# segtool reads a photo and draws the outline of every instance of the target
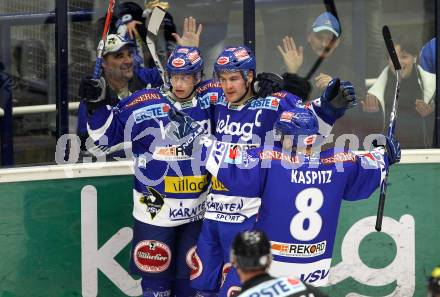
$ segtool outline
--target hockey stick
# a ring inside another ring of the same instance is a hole
[[[105,41],[107,37],[109,30],[114,7],[115,3],[115,0],[110,0],[109,3],[107,11],[106,18],[103,31],[102,36],[97,49],[97,57],[94,70],[93,77],[94,79],[98,79],[100,77],[101,73],[102,58],[105,45]]]
[[[320,55],[311,68],[305,77],[306,80],[308,81],[311,77],[316,71],[327,56],[326,54],[331,50],[338,39],[342,34],[342,29],[341,25],[336,9],[336,7],[333,0],[323,0],[327,12],[331,13],[336,18],[339,23],[341,29],[339,30],[341,31],[339,37],[333,36],[329,43],[324,49],[323,53]]]
[[[401,66],[396,53],[393,41],[392,42],[391,34],[388,27],[384,26],[382,30],[383,36],[387,49],[389,55],[393,64],[395,70],[396,76],[396,83],[394,96],[392,110],[390,116],[390,121],[388,129],[388,137],[392,137],[394,135],[397,115],[397,111],[398,99],[400,90],[401,76],[400,77]],[[385,200],[387,187],[387,183],[388,175],[389,171],[387,170],[386,174],[381,184],[380,195],[377,214],[375,229],[380,232],[382,228],[382,224],[384,209]]]
[[[160,61],[156,51],[155,41],[162,22],[165,16],[165,11],[159,7],[155,7],[151,14],[149,22],[147,28],[148,32],[147,33],[146,40],[147,46],[157,68],[159,72],[166,90],[169,85],[166,78],[164,69]]]

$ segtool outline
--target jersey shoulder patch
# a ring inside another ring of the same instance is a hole
[[[157,101],[163,99],[163,97],[161,93],[160,93],[158,89],[145,89],[136,92],[124,99],[119,102],[118,107],[121,109],[130,109],[136,107],[137,109],[138,105],[148,105],[157,103]]]
[[[337,163],[355,163],[357,159],[357,155],[354,153],[350,151],[346,150],[340,151],[342,150],[336,150],[332,148],[325,151],[321,153],[320,163],[324,165],[333,165]]]

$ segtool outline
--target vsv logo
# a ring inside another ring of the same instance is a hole
[[[255,118],[253,123],[249,122],[243,122],[245,123],[238,122],[234,122],[230,120],[230,115],[226,115],[226,120],[220,118],[217,122],[217,126],[216,131],[223,134],[239,136],[244,141],[248,141],[252,139],[253,127],[261,127],[260,116],[263,110],[258,110],[256,113]]]
[[[329,270],[321,269],[319,270],[317,270],[311,273],[305,274],[301,274],[301,280],[308,283],[312,284],[317,281],[323,279],[325,279],[329,273]]]

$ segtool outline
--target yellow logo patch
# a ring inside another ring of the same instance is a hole
[[[209,181],[208,182],[207,175],[202,176],[187,176],[179,177],[165,176],[165,192],[172,193],[198,193],[202,192]]]

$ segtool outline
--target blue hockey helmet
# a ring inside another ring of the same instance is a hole
[[[174,74],[192,74],[202,72],[203,68],[203,60],[200,54],[199,49],[195,47],[181,46],[177,46],[173,51],[168,59],[166,66],[166,70],[169,75]]]
[[[255,73],[256,67],[256,60],[254,55],[250,49],[244,46],[240,46],[238,47],[228,47],[223,50],[218,57],[214,66],[215,73],[228,72],[248,70],[253,70]]]
[[[318,121],[316,117],[311,110],[305,107],[296,107],[296,108],[283,112],[275,123],[274,128],[276,135],[284,136],[288,135],[293,136],[293,145],[297,146],[299,138],[303,136],[303,141],[305,145],[312,145],[314,142],[318,133],[319,128]]]

